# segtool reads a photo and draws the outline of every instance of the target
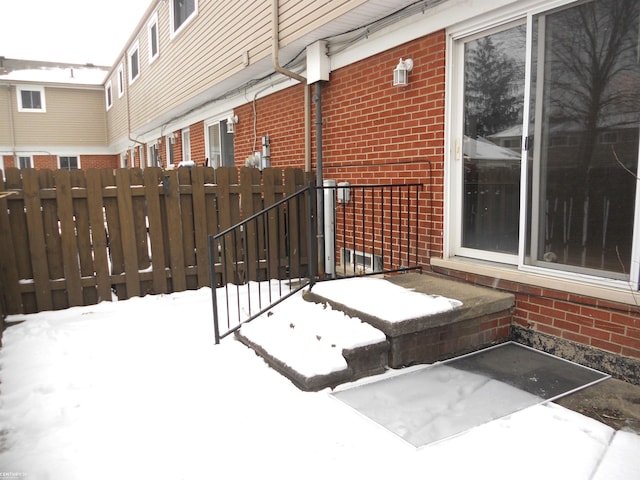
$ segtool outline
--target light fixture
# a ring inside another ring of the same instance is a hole
[[[235,124],[237,124],[239,120],[237,115],[230,115],[227,119],[227,133],[234,133],[235,131]]]
[[[412,71],[413,65],[413,60],[409,59],[403,60],[401,57],[397,66],[393,72],[393,86],[408,86],[408,72]]]

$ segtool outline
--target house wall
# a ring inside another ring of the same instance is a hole
[[[137,33],[124,51],[124,61],[126,76],[125,97],[117,97],[117,63],[110,75],[114,91],[114,107],[107,112],[110,143],[126,135],[128,131],[143,132],[146,124],[168,115],[167,122],[171,120],[170,112],[195,98],[206,99],[205,94],[213,86],[245,69],[244,58],[248,55],[250,65],[270,58],[272,50],[272,0],[251,1],[251,16],[246,16],[247,2],[212,2],[200,0],[198,4],[198,14],[187,27],[172,38],[170,34],[170,1],[159,1],[140,25]],[[324,2],[301,2],[289,0],[280,2],[279,8],[280,34],[280,46],[285,47],[292,41],[303,36],[313,29],[362,4],[365,0],[331,0]],[[149,61],[147,21],[155,12],[158,17],[159,55],[153,62]],[[128,49],[137,41],[139,46],[140,75],[131,85],[128,80]],[[126,101],[130,102],[129,109],[130,125],[127,125]]]
[[[430,257],[442,255],[443,212],[444,142],[445,32],[440,31],[332,72],[329,82],[322,87],[323,153],[324,178],[356,184],[423,183],[420,206],[423,215],[418,227],[421,239],[419,262],[428,266]],[[241,120],[235,129],[236,164],[241,165],[251,152],[260,149],[260,136],[269,135],[271,140],[271,166],[304,166],[304,86],[298,85],[235,109]],[[414,59],[414,66],[408,87],[393,87],[392,72],[401,57]],[[315,128],[311,128],[314,139],[313,169],[316,163]]]
[[[2,127],[9,121],[13,123],[13,138],[7,139],[3,137],[0,141],[5,145],[13,143],[16,147],[40,145],[55,146],[72,146],[76,147],[87,146],[93,147],[98,146],[106,147],[107,143],[106,131],[105,101],[103,88],[94,89],[80,88],[65,88],[45,87],[46,112],[18,112],[16,90],[12,85],[9,95],[9,105],[0,101],[0,108],[11,108],[11,112],[5,111],[0,112],[0,117],[4,119]]]
[[[79,155],[80,165],[80,169],[85,170],[93,168],[99,169],[106,168],[114,169],[119,167],[119,155],[89,155]],[[58,169],[58,155],[32,155],[33,165],[35,169],[49,169],[53,170]],[[5,168],[17,167],[15,157],[8,155],[0,156],[3,160]]]
[[[440,31],[331,72],[331,79],[322,88],[323,150],[324,177],[357,184],[422,182],[425,189],[420,207],[422,215],[419,225],[422,242],[420,263],[428,268],[432,257],[443,257],[444,211],[444,151],[445,31]],[[513,292],[516,296],[512,328],[520,340],[634,381],[640,381],[640,376],[631,373],[640,363],[640,310],[639,306],[520,283],[435,267],[435,272],[481,285]],[[240,166],[249,153],[259,148],[260,136],[270,134],[272,166],[304,165],[303,87],[298,85],[235,109],[242,120],[236,127],[236,161]],[[401,57],[414,59],[414,68],[409,77],[409,87],[392,87],[392,72]],[[257,141],[254,145],[254,119]],[[313,168],[316,159],[313,149]]]

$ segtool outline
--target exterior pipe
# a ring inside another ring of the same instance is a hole
[[[316,185],[319,187],[324,187],[323,173],[322,138],[322,107],[321,98],[322,86],[320,80],[314,84],[315,88],[313,99],[315,106],[316,145]],[[319,188],[317,192],[317,207],[318,211],[317,220],[318,252],[319,259],[325,259],[324,217],[325,213],[324,208],[323,193],[323,189]],[[320,278],[324,275],[325,271],[318,271]],[[319,264],[324,266],[324,260]],[[335,195],[334,191],[331,193]]]
[[[273,18],[272,21],[272,54],[273,66],[276,71],[290,78],[297,80],[304,85],[304,124],[305,146],[305,172],[311,172],[311,137],[310,132],[311,128],[310,123],[310,88],[307,84],[307,79],[303,76],[282,67],[279,62],[279,0],[273,0],[272,5]]]

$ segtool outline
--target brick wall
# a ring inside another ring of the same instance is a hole
[[[190,146],[191,158],[197,165],[204,166],[206,158],[205,147],[205,135],[204,122],[202,121],[190,126]]]
[[[247,157],[256,151],[262,151],[261,136],[269,135],[271,143],[271,163],[273,167],[284,168],[290,166],[304,167],[304,87],[299,84],[280,92],[239,107],[233,110],[239,119],[239,123],[235,126],[234,143],[236,166],[243,166]]]
[[[430,256],[442,256],[444,150],[445,33],[441,31],[332,72],[330,80],[322,87],[324,178],[356,184],[421,183],[425,185],[420,202],[420,263],[428,265]],[[235,142],[236,164],[241,166],[250,153],[260,149],[260,136],[271,135],[271,166],[282,167],[292,165],[303,166],[304,152],[304,86],[298,85],[234,109],[240,120],[236,127]],[[392,73],[401,57],[414,59],[414,65],[407,87],[393,87]],[[316,164],[314,115],[312,107],[313,169]]]
[[[115,168],[119,167],[119,155],[80,155],[80,167],[84,170],[92,168]],[[34,169],[49,169],[54,170],[58,168],[58,155],[33,155],[32,158]],[[17,167],[16,162],[13,156],[4,155],[3,158],[5,168]]]
[[[513,316],[513,324],[526,329],[595,348],[618,355],[640,359],[640,306],[623,304],[546,288],[535,287],[523,284],[446,269],[436,269],[437,272],[473,283],[512,292],[516,297],[516,304]]]

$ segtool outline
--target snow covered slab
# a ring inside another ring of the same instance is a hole
[[[317,283],[307,295],[339,305],[342,311],[354,311],[370,317],[375,317],[387,323],[400,323],[423,317],[435,315],[453,310],[461,306],[461,301],[438,295],[431,295],[415,291],[395,284],[381,278],[363,277],[355,277],[333,281]]]
[[[609,377],[599,372],[513,343],[507,343],[444,362],[415,369],[385,379],[333,392],[335,397],[416,447],[427,445],[462,433],[475,427],[587,386]]]
[[[302,390],[313,391],[355,380],[364,376],[382,373],[387,366],[388,346],[384,333],[357,318],[350,317],[327,306],[304,301],[302,297],[302,292],[298,292],[265,314],[242,326],[235,334],[238,339],[252,348],[275,369],[287,377]]]

